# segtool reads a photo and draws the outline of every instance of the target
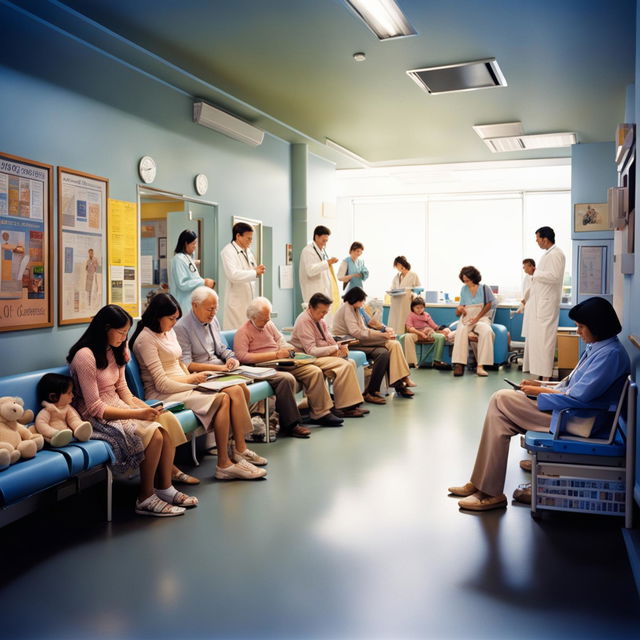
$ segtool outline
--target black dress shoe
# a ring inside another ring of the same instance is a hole
[[[312,418],[309,422],[312,424],[329,427],[339,427],[343,425],[343,419],[338,418],[331,413],[329,413],[319,418]]]

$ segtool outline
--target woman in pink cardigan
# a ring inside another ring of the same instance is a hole
[[[182,314],[178,303],[171,294],[159,293],[154,296],[141,317],[129,344],[137,359],[146,395],[158,399],[183,402],[187,408],[191,409],[204,427],[214,432],[218,459],[214,477],[219,480],[253,480],[265,476],[267,460],[245,446],[245,436],[252,428],[246,400],[241,385],[231,386],[222,393],[196,390],[196,386],[207,379],[213,371],[190,373],[181,360],[182,351],[173,328]],[[230,432],[235,436],[232,451],[228,451]]]
[[[127,335],[132,323],[132,317],[118,305],[108,305],[99,310],[82,336],[71,348],[68,357],[76,391],[74,404],[79,414],[93,426],[92,438],[103,440],[111,446],[116,460],[112,467],[118,472],[139,468],[140,484],[136,506],[136,514],[165,517],[182,515],[187,507],[196,507],[198,500],[174,489],[171,479],[176,442],[185,442],[184,434],[175,416],[150,407],[131,393],[125,381],[124,367],[129,357],[126,345]]]

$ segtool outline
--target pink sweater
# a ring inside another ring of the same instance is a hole
[[[317,357],[332,356],[336,356],[339,350],[339,348],[332,336],[325,321],[321,319],[317,324],[306,309],[297,317],[294,327],[291,340],[292,345],[298,350]]]
[[[426,328],[430,328],[433,330],[437,330],[438,326],[427,312],[423,311],[423,313],[419,315],[411,311],[408,315],[405,323],[407,328],[411,327],[418,330],[423,330]]]
[[[108,366],[104,369],[97,369],[94,355],[89,348],[85,347],[77,351],[70,365],[74,380],[79,387],[80,395],[74,398],[74,404],[78,412],[83,418],[93,417],[102,421],[105,408],[109,406],[125,408],[137,405],[126,383],[124,371],[124,366],[119,367],[110,348],[107,352],[107,358]]]
[[[234,337],[233,349],[237,357],[241,363],[251,364],[256,362],[255,354],[269,352],[274,352],[280,349],[288,346],[282,335],[270,320],[262,329],[258,329],[251,321],[247,321],[238,329]]]

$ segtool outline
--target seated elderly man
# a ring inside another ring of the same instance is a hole
[[[263,297],[255,298],[247,309],[248,321],[237,330],[234,340],[234,349],[241,362],[248,364],[257,364],[279,358],[288,357],[292,346],[288,344],[270,319],[271,307],[269,300]],[[343,425],[343,420],[332,414],[333,403],[326,387],[323,371],[313,362],[285,372],[280,370],[276,377],[286,380],[294,389],[296,380],[302,384],[308,401],[312,424],[335,427]],[[358,392],[350,397],[347,404],[336,404],[345,408],[341,415],[345,417],[360,417],[365,413],[354,406],[362,396]]]
[[[599,436],[600,428],[610,428],[611,420],[605,412],[618,400],[624,381],[630,370],[630,358],[617,337],[622,329],[614,309],[604,298],[592,297],[570,309],[569,316],[577,324],[577,332],[587,346],[576,367],[569,376],[552,388],[537,380],[526,380],[521,383],[520,390],[499,390],[491,397],[485,418],[483,431],[474,468],[468,484],[448,488],[451,494],[462,497],[458,502],[460,508],[473,511],[484,511],[507,506],[507,499],[503,493],[509,448],[510,438],[527,430],[543,432],[549,431],[551,424],[551,411],[574,408],[599,410],[602,414],[591,426],[590,435]],[[516,489],[513,497],[517,502],[531,503],[530,489]],[[573,433],[570,423],[566,431]]]
[[[321,370],[325,376],[333,381],[333,390],[336,408],[341,411],[340,415],[351,416],[361,416],[369,411],[357,408],[364,400],[359,388],[356,375],[354,362],[347,359],[348,351],[347,346],[337,344],[332,336],[324,319],[333,301],[321,293],[316,293],[310,297],[307,309],[300,314],[296,320],[291,339],[292,345],[298,350],[317,357],[313,364]]]

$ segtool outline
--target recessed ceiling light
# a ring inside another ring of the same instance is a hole
[[[346,4],[360,17],[374,34],[381,40],[410,36],[417,33],[394,0],[345,0]]]
[[[361,62],[366,60],[366,56],[364,52],[358,52],[353,54],[353,59],[358,62]]]
[[[506,81],[495,58],[488,58],[475,61],[410,70],[406,72],[421,88],[431,94],[438,94],[508,86]]]

